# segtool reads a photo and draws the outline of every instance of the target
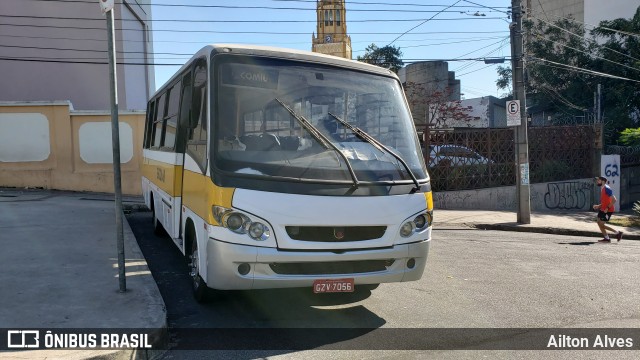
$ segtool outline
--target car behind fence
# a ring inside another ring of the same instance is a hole
[[[513,129],[465,129],[432,129],[427,131],[423,147],[425,159],[428,165],[433,191],[445,191],[466,190],[514,185],[516,181],[516,161]],[[539,183],[592,177],[596,158],[596,150],[597,126],[591,125],[568,126],[530,127],[528,130],[531,183]]]

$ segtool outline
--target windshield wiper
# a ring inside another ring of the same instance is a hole
[[[338,153],[344,160],[353,181],[354,187],[357,188],[359,187],[359,181],[348,159],[345,154],[344,154],[323,134],[310,122],[304,117],[296,112],[286,104],[276,97],[275,100],[289,112],[300,124],[304,128],[324,147],[327,149],[332,149]]]
[[[411,170],[407,163],[400,156],[363,130],[350,124],[339,117],[330,112],[327,113],[334,118],[334,119],[353,132],[356,136],[369,143],[380,151],[384,153],[385,152],[391,155],[395,158],[402,164],[413,181],[415,185],[414,191],[420,190],[420,185],[415,175]]]

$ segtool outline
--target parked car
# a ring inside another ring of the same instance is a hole
[[[429,167],[442,166],[448,165],[451,166],[477,165],[484,164],[492,164],[494,161],[483,156],[477,152],[467,147],[459,145],[430,145],[428,164]]]

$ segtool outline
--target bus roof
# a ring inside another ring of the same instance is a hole
[[[224,53],[246,55],[260,56],[293,60],[304,61],[321,64],[340,67],[377,74],[379,75],[393,77],[397,79],[397,75],[388,69],[358,61],[346,59],[339,57],[318,53],[293,49],[254,45],[232,44],[210,44],[205,46],[197,52],[166,82],[150,97],[152,98],[170,84],[195,60],[202,57],[208,57],[213,53]]]

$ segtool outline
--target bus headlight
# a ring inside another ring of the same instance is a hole
[[[269,230],[267,226],[259,222],[252,222],[249,226],[248,232],[249,236],[255,240],[263,241],[268,239],[270,235]]]
[[[239,213],[235,212],[229,212],[224,215],[222,219],[223,225],[229,229],[235,232],[240,233],[244,233],[244,227],[245,223],[249,223],[251,221],[247,217]]]
[[[214,205],[212,208],[212,214],[216,222],[221,226],[239,234],[246,234],[254,240],[259,241],[264,241],[270,238],[270,228],[262,222],[258,221],[254,221],[247,215],[238,211],[223,207]]]
[[[400,228],[400,235],[403,237],[408,237],[416,233],[422,232],[424,230],[428,227],[432,225],[432,211],[428,211],[417,215],[413,220],[409,220],[404,223]]]
[[[414,222],[412,221],[407,221],[401,226],[400,231],[400,235],[403,237],[408,237],[413,233],[415,226]]]

